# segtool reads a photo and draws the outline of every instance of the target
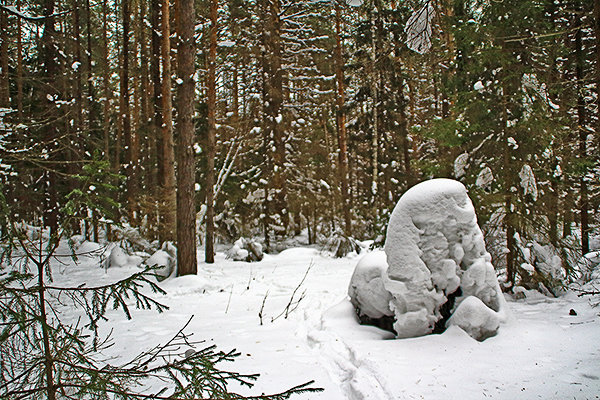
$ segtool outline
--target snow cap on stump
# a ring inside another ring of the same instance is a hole
[[[390,309],[394,312],[396,321],[394,327],[398,337],[414,337],[431,333],[440,323],[444,324],[451,314],[466,297],[474,296],[493,313],[501,312],[504,301],[490,257],[486,250],[482,233],[477,224],[474,208],[465,188],[460,182],[448,179],[433,179],[414,186],[402,196],[393,211],[388,225],[385,246],[388,268],[383,280],[383,287],[391,294]],[[478,339],[496,334],[489,329],[498,326],[485,319],[485,327],[479,329],[475,320],[468,333],[486,331]],[[467,327],[462,319],[457,325]]]

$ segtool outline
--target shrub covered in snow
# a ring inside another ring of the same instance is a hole
[[[236,241],[232,247],[227,253],[227,258],[231,259],[235,261],[243,261],[250,262],[261,261],[263,257],[262,245],[258,242],[242,237]]]
[[[503,311],[504,301],[490,257],[486,250],[482,234],[477,224],[475,212],[465,187],[459,182],[447,179],[434,179],[414,186],[401,197],[390,218],[385,245],[387,268],[379,260],[379,266],[366,269],[362,259],[352,280],[350,294],[359,312],[377,319],[381,307],[375,310],[373,306],[389,295],[389,309],[395,316],[394,330],[399,338],[419,336],[444,330],[452,314],[460,309],[463,302],[468,301],[453,323],[461,327],[478,340],[494,335]],[[381,277],[381,284],[373,278],[378,273]],[[387,292],[373,294],[373,289]],[[469,312],[474,312],[473,319],[469,319]],[[471,295],[479,300],[467,300]],[[482,306],[490,311],[483,311]]]
[[[335,231],[327,241],[323,247],[323,251],[332,254],[336,258],[341,258],[346,256],[351,253],[355,252],[358,255],[361,251],[361,247],[357,240],[351,237],[346,235],[339,231]]]

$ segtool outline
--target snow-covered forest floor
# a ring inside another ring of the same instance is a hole
[[[600,391],[600,308],[592,308],[589,298],[581,298],[571,291],[559,298],[547,298],[536,292],[526,292],[527,298],[519,300],[507,297],[512,320],[502,326],[498,335],[482,342],[475,341],[456,326],[442,334],[395,341],[391,333],[372,327],[359,325],[347,295],[347,287],[354,268],[361,255],[335,259],[309,247],[289,249],[255,263],[237,262],[226,259],[224,252],[218,252],[214,265],[199,263],[198,275],[166,279],[160,285],[168,294],[154,296],[158,301],[169,306],[169,310],[161,314],[154,311],[134,311],[132,320],[127,320],[121,311],[109,311],[101,330],[105,334],[112,330],[114,345],[103,352],[115,362],[129,360],[140,352],[169,339],[194,315],[186,331],[195,340],[206,340],[206,345],[216,344],[221,350],[237,349],[241,354],[235,362],[220,367],[241,372],[262,374],[253,389],[238,389],[247,394],[275,393],[310,380],[325,391],[302,396],[311,399],[579,399],[597,399]],[[72,286],[84,282],[94,285],[114,282],[140,270],[136,266],[102,269],[98,257],[81,256],[77,264],[71,262],[54,264],[53,278],[56,284]],[[74,320],[81,315],[65,304],[63,311]],[[97,249],[98,244],[84,242],[79,252]],[[69,252],[65,244],[59,253]],[[572,308],[578,315],[569,315]]]

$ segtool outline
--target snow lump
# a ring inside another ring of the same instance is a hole
[[[482,232],[478,226],[474,209],[464,186],[459,182],[448,179],[434,179],[419,184],[408,190],[400,199],[393,211],[388,225],[385,246],[386,264],[381,260],[361,259],[350,283],[349,295],[360,316],[364,314],[372,318],[378,318],[389,313],[394,317],[393,329],[399,338],[413,337],[442,332],[450,325],[457,325],[479,341],[496,334],[504,312],[504,301],[490,257],[485,248]],[[387,300],[387,308],[381,305],[383,300]]]

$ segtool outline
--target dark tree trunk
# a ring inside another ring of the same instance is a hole
[[[206,182],[205,186],[206,194],[206,228],[205,261],[208,263],[214,263],[214,205],[215,163],[216,149],[215,147],[216,137],[216,65],[217,34],[218,30],[217,22],[218,14],[218,0],[211,0],[210,5],[210,39],[208,62],[207,91],[208,120],[207,141],[207,161]]]
[[[579,135],[579,159],[584,162],[587,158],[587,134],[585,125],[586,123],[586,114],[585,101],[583,93],[584,78],[584,56],[582,46],[582,30],[581,17],[579,11],[582,9],[578,3],[578,9],[574,14],[576,32],[575,33],[575,55],[576,63],[575,70],[578,90],[577,103],[577,111]],[[589,219],[588,188],[584,170],[579,180],[580,186],[580,204],[581,244],[583,256],[589,252],[589,231],[590,233]]]
[[[286,156],[285,143],[285,134],[283,126],[283,72],[281,62],[281,33],[280,0],[264,0],[264,22],[263,43],[266,51],[263,58],[264,102],[265,113],[264,118],[265,151],[267,159],[266,174],[270,196],[265,197],[266,220],[270,230],[279,235],[284,235],[287,227],[287,213],[286,196],[287,198],[285,160]]]
[[[10,108],[9,64],[8,43],[9,38],[8,31],[8,13],[2,9],[0,9],[0,28],[1,32],[0,39],[1,40],[0,45],[0,107]]]
[[[41,95],[47,109],[52,110],[49,114],[50,116],[50,122],[45,126],[44,139],[48,147],[48,151],[51,155],[56,151],[58,146],[55,140],[57,137],[56,106],[53,99],[58,99],[59,94],[55,85],[55,80],[59,74],[58,53],[56,43],[55,19],[54,14],[55,4],[54,0],[45,0],[43,7],[44,23],[43,27],[41,60],[43,65],[43,88]],[[52,233],[58,232],[58,213],[59,209],[57,192],[56,187],[56,174],[52,168],[51,163],[48,168],[44,173],[43,181],[46,186],[44,193],[44,225],[50,228]],[[49,393],[51,388],[52,382],[47,382]]]
[[[17,94],[17,108],[18,112],[19,120],[22,120],[23,116],[23,56],[22,33],[22,25],[21,18],[17,18],[17,74],[16,78]],[[17,10],[20,11],[21,9],[21,0],[17,0]]]
[[[103,49],[102,47],[103,69],[102,73],[103,95],[103,129],[104,151],[104,158],[106,161],[110,161],[110,98],[111,100],[110,79],[109,52],[108,47],[108,6],[107,4],[108,0],[104,0],[102,4],[102,41]]]
[[[157,206],[157,215],[152,218],[157,224],[158,239],[163,240],[161,229],[163,216],[161,211],[162,197],[162,189],[164,185],[163,146],[161,127],[162,122],[161,103],[162,103],[161,92],[160,61],[161,63],[160,12],[161,4],[160,0],[151,0],[150,6],[151,12],[151,48],[150,71],[150,78],[153,94],[151,103],[152,111],[152,120],[150,132],[153,158],[153,162],[151,166],[152,181],[155,183],[153,195]]]
[[[123,35],[122,40],[122,58],[121,85],[120,89],[121,95],[121,103],[120,116],[122,127],[122,131],[125,147],[125,174],[127,182],[127,209],[129,222],[135,226],[137,217],[137,160],[135,160],[135,151],[134,134],[131,127],[130,98],[129,87],[129,51],[130,19],[130,0],[122,0],[122,31]]]
[[[194,96],[195,88],[193,76],[195,71],[194,60],[195,51],[194,44],[194,33],[195,17],[194,0],[176,0],[177,42],[177,72],[178,78],[181,82],[178,86],[176,96],[176,128],[178,141],[177,162],[177,241],[178,275],[197,274],[196,241],[195,223],[196,219],[195,190],[195,159],[193,150],[195,129],[193,120],[194,108]]]

